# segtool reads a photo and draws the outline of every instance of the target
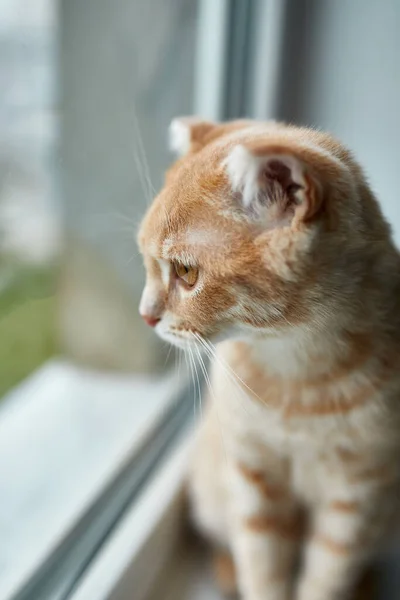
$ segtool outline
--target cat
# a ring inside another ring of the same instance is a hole
[[[148,273],[139,312],[164,341],[212,356],[211,386],[205,414],[198,429],[188,482],[194,521],[217,549],[233,554],[238,590],[243,600],[336,600],[350,597],[364,568],[398,528],[400,434],[400,256],[392,240],[391,231],[361,169],[349,151],[327,133],[279,123],[244,120],[218,124],[195,118],[180,118],[171,123],[171,146],[179,157],[166,174],[165,185],[143,219],[137,239]]]

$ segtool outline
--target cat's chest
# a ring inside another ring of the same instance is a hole
[[[286,446],[295,452],[297,448],[313,446],[317,448],[346,443],[349,439],[353,438],[359,422],[352,415],[363,408],[367,391],[355,377],[336,379],[323,377],[312,382],[303,382],[299,379],[274,375],[252,358],[251,354],[243,352],[227,355],[229,367],[231,371],[229,377],[221,366],[216,366],[214,377],[215,382],[220,391],[221,409],[228,426],[241,435],[263,440],[267,439],[269,443],[278,447]]]

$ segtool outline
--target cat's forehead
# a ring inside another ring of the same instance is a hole
[[[222,253],[227,244],[231,243],[231,237],[230,233],[209,223],[208,225],[203,223],[182,228],[182,231],[170,234],[162,241],[161,248],[162,258],[169,260],[179,260],[188,264],[195,263],[202,257],[207,257],[214,256],[215,258]]]
[[[223,216],[218,198],[223,195],[225,182],[218,169],[199,169],[197,164],[193,164],[193,168],[189,170],[186,166],[180,167],[175,167],[172,172],[167,178],[166,184],[155,200],[144,220],[139,235],[139,242],[141,246],[146,245],[147,252],[165,259],[174,260],[184,252],[207,252],[220,250],[232,235],[232,227],[228,222],[227,215]]]
[[[215,261],[218,256],[222,255],[227,247],[232,245],[232,233],[215,226],[211,222],[207,225],[206,223],[190,224],[186,225],[182,223],[180,228],[173,230],[166,227],[160,227],[158,231],[154,231],[147,236],[145,234],[141,244],[146,254],[156,259],[161,259],[171,261],[178,261],[187,264],[196,264],[207,261],[213,256]]]

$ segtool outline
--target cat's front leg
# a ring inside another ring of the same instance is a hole
[[[238,583],[241,596],[244,600],[289,600],[291,597],[293,566],[299,539],[299,516],[285,486],[281,482],[273,481],[264,471],[253,469],[242,463],[230,464],[230,479],[229,483],[233,552],[238,575]]]
[[[294,600],[346,600],[352,596],[364,567],[374,554],[379,544],[387,535],[388,528],[396,510],[390,496],[390,486],[387,490],[371,489],[369,495],[364,488],[361,498],[357,493],[352,498],[351,494],[339,495],[332,494],[331,499],[316,509],[309,537],[305,548],[303,566]]]

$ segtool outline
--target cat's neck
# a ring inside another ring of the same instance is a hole
[[[327,376],[331,377],[333,373],[343,375],[365,367],[379,350],[379,342],[373,332],[370,321],[362,327],[337,322],[327,323],[323,326],[316,327],[309,324],[288,327],[285,331],[268,332],[264,335],[258,335],[247,338],[246,342],[249,348],[249,357],[269,374],[286,379],[290,379],[299,381],[318,380]]]
[[[332,369],[346,350],[345,345],[335,334],[329,335],[325,332],[309,331],[311,330],[305,325],[290,328],[286,331],[264,336],[258,336],[249,341],[252,347],[252,355],[255,361],[272,374],[287,378],[304,379],[321,375]]]
[[[390,271],[384,263],[377,271],[376,281],[369,272],[369,288],[365,289],[363,285],[354,287],[352,295],[347,295],[347,302],[331,305],[323,318],[320,314],[310,321],[297,325],[290,325],[286,329],[253,336],[249,340],[255,360],[270,372],[286,378],[304,379],[317,377],[334,372],[355,371],[375,357],[380,360],[382,347],[388,349],[393,353],[400,354],[400,268],[399,255],[396,250],[395,259],[391,265]]]

